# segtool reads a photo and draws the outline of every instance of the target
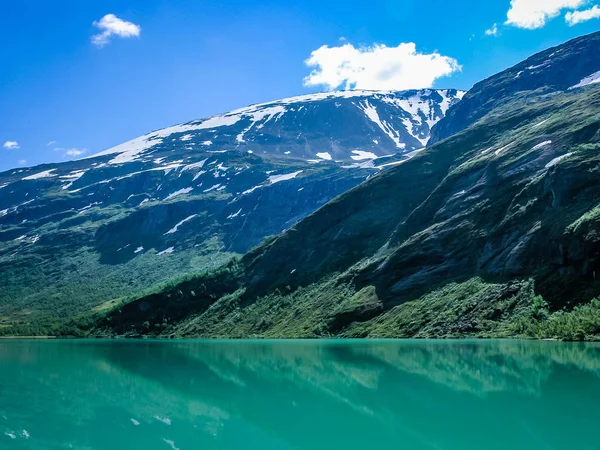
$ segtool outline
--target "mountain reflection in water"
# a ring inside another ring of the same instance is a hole
[[[477,449],[598,449],[594,431],[600,420],[600,345],[513,341],[35,341],[0,341],[0,448],[151,449],[332,449],[336,448]]]

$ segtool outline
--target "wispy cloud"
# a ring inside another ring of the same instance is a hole
[[[48,144],[46,145],[50,147],[51,146],[55,145],[57,142],[54,140],[51,141],[47,143]]]
[[[498,34],[498,27],[496,23],[494,23],[492,27],[489,29],[485,30],[485,35],[490,36],[497,36]]]
[[[572,10],[579,8],[588,2],[588,0],[511,0],[510,8],[507,14],[506,24],[520,28],[527,29],[536,29],[545,26],[548,20],[555,18],[565,9]]]
[[[94,21],[93,25],[101,31],[101,32],[92,36],[91,42],[98,47],[102,47],[109,43],[113,37],[127,38],[134,37],[139,37],[141,32],[141,27],[133,23],[121,19],[112,14],[107,14],[98,21]]]
[[[579,23],[598,18],[600,18],[600,9],[596,4],[592,8],[585,10],[580,11],[568,12],[565,15],[565,19],[567,23],[571,26],[575,25]]]
[[[87,149],[83,148],[66,148],[58,147],[53,149],[54,151],[62,153],[64,157],[77,157],[81,156],[86,153],[87,153]]]
[[[69,149],[65,151],[65,155],[67,156],[76,157],[80,156],[86,153],[87,151],[87,149],[82,149],[72,148],[74,149]]]
[[[17,141],[7,141],[3,144],[3,148],[11,150],[15,149],[19,149],[20,147]]]
[[[23,159],[19,160],[18,159],[18,164],[19,166],[23,166],[27,164],[27,160]]]
[[[415,43],[402,43],[395,47],[390,47],[380,44],[374,44],[369,47],[354,47],[350,42],[340,46],[332,47],[325,45],[313,51],[304,64],[315,69],[304,79],[304,86],[323,86],[327,89],[332,90],[341,87],[345,89],[390,90],[414,89],[431,87],[437,78],[448,76],[462,68],[456,59],[435,52],[427,54],[417,52]]]

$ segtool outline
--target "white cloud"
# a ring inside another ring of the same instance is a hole
[[[19,149],[20,147],[17,141],[6,141],[3,145],[4,148],[7,149],[11,150],[15,149]]]
[[[18,160],[18,165],[23,166],[27,164],[27,160],[21,159],[22,160]]]
[[[87,149],[82,149],[72,148],[74,149],[69,149],[64,152],[65,156],[77,157],[82,155],[86,153],[87,151]]]
[[[600,9],[596,4],[592,8],[585,10],[581,11],[567,12],[565,15],[565,19],[567,23],[571,26],[575,25],[579,23],[598,18],[600,18]]]
[[[52,146],[56,144],[56,141],[53,140],[53,141],[48,142],[47,145],[48,146]]]
[[[498,27],[496,23],[494,23],[492,27],[489,29],[485,30],[485,35],[490,36],[497,36],[498,34]]]
[[[315,69],[304,79],[304,86],[324,86],[330,90],[342,87],[346,89],[383,90],[398,90],[424,88],[431,87],[437,78],[450,75],[462,69],[456,59],[442,55],[436,52],[428,54],[417,52],[415,43],[402,43],[395,47],[378,44],[368,47],[355,48],[352,44],[348,43],[337,47],[330,47],[325,45],[312,52],[304,64]]]
[[[547,21],[558,16],[563,9],[575,9],[585,4],[589,0],[511,0],[511,5],[507,15],[507,19],[506,24],[525,29],[535,29],[543,27]]]
[[[112,37],[117,36],[122,38],[139,37],[141,32],[141,27],[131,22],[125,21],[117,17],[113,14],[107,14],[98,21],[93,22],[93,25],[101,31],[100,33],[93,35],[91,39],[92,43],[98,47],[102,47],[109,43]]]
[[[53,150],[58,152],[62,152],[64,157],[76,157],[81,156],[87,152],[87,149],[83,148],[84,149],[75,148],[65,149],[67,148],[57,147],[59,148],[54,148]]]

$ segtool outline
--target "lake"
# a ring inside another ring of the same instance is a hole
[[[472,450],[493,449],[600,449],[597,430],[600,423],[600,344],[504,341],[72,341],[0,340],[0,449],[180,449],[417,449]]]

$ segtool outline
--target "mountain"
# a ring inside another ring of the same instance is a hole
[[[533,99],[540,96],[574,89],[600,80],[600,61],[596,55],[600,44],[600,33],[595,33],[590,35],[579,37],[563,45],[547,49],[506,70],[499,74],[478,83],[466,94],[463,102],[452,109],[446,120],[434,127],[431,133],[431,144],[435,143],[465,129],[483,117],[495,108],[512,101],[517,97]]]
[[[93,326],[95,334],[188,337],[520,337],[582,339],[600,339],[600,231],[600,84],[600,60],[590,57],[600,51],[599,32],[548,50],[475,86],[434,128],[432,145],[409,160],[375,176],[333,200],[292,227],[218,269],[144,295],[109,312]]]
[[[431,128],[464,93],[454,90],[426,90],[399,92],[337,92],[304,96],[243,108],[236,111],[159,130],[82,160],[6,171],[0,177],[0,334],[43,334],[56,332],[69,320],[99,313],[165,281],[216,268],[260,243],[265,237],[282,232],[332,199],[380,171],[406,161],[425,146]]]
[[[427,90],[397,92],[345,91],[307,95],[246,107],[224,114],[156,131],[100,153],[94,156],[113,155],[108,164],[117,164],[140,160],[150,154],[183,150],[186,155],[189,151],[201,149],[212,150],[231,149],[275,157],[306,160],[312,162],[325,160],[346,161],[370,159],[400,152],[406,153],[423,148],[428,142],[431,128],[442,118],[448,109],[462,98],[465,92],[454,90]]]

